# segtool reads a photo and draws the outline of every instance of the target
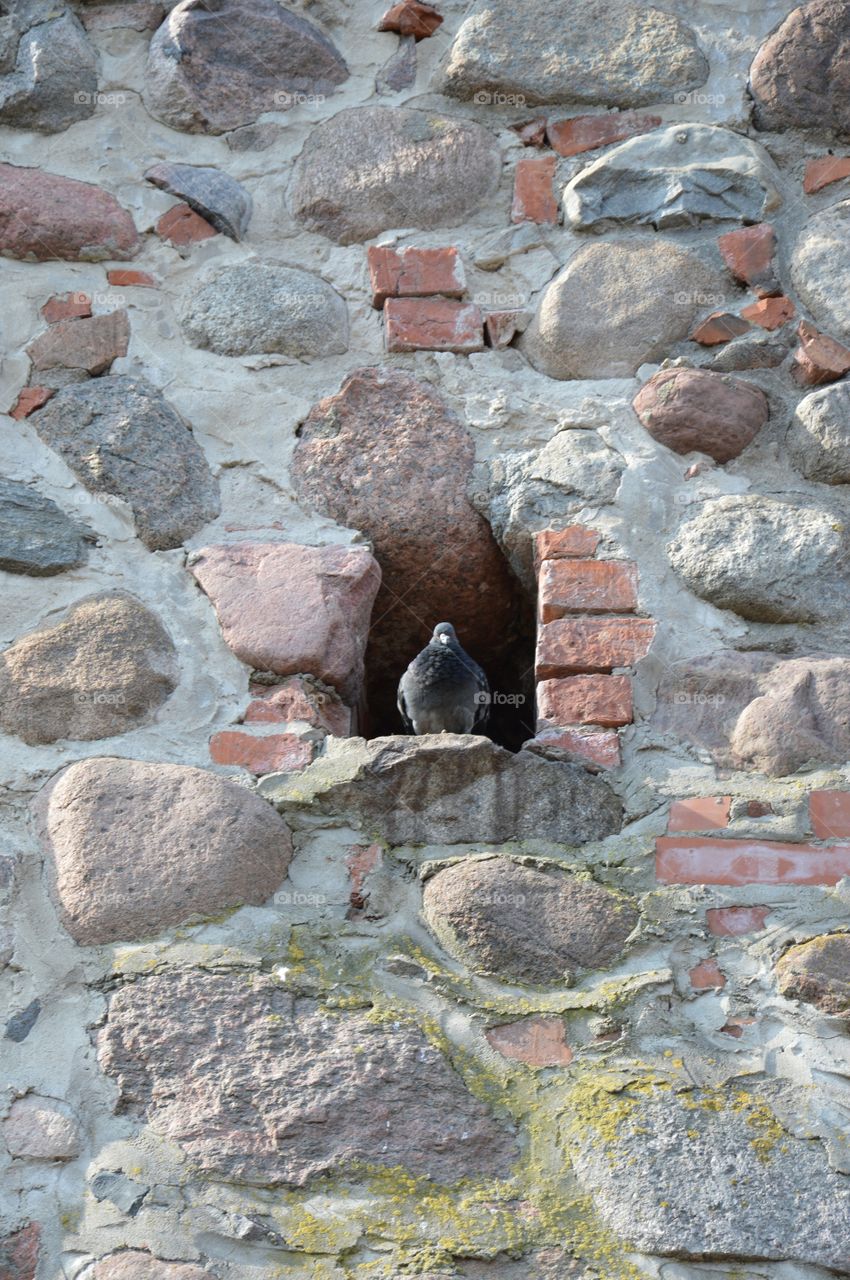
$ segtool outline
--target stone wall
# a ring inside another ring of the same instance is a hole
[[[846,0],[772,3],[488,0],[386,5],[364,0],[115,0],[106,4],[11,0],[0,16],[0,243],[4,281],[0,527],[2,589],[0,946],[5,1068],[0,1096],[0,1280],[564,1280],[707,1280],[715,1276],[803,1280],[850,1273],[850,624],[849,199]],[[493,737],[401,737],[394,706],[397,679],[439,620],[450,620],[493,684]]]

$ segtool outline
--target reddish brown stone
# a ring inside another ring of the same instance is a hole
[[[35,1280],[38,1265],[40,1242],[40,1228],[37,1223],[29,1223],[24,1227],[0,1239],[0,1280]]]
[[[633,698],[631,678],[625,675],[593,674],[541,681],[537,686],[537,732],[552,728],[588,724],[606,727],[617,727],[631,723],[633,716]]]
[[[129,269],[112,269],[107,272],[107,280],[110,285],[118,287],[139,287],[154,288],[158,287],[158,281],[152,275],[145,271]]]
[[[341,702],[338,695],[331,689],[321,690],[299,674],[289,678],[279,685],[270,686],[252,685],[250,691],[254,700],[249,704],[244,717],[244,723],[280,723],[301,721],[326,730],[334,736],[349,736],[352,728],[352,710]]]
[[[794,303],[785,295],[764,298],[743,308],[741,314],[742,318],[768,331],[772,331],[782,326],[795,315]]]
[[[61,320],[91,316],[91,299],[85,293],[73,292],[51,297],[41,308],[41,314],[49,325]]]
[[[502,311],[496,311],[486,314],[484,318],[484,330],[486,342],[491,348],[500,349],[508,347],[519,331],[526,314],[522,308]]]
[[[720,797],[697,797],[675,801],[671,806],[668,820],[667,831],[671,833],[701,831],[725,828],[729,822],[731,806],[731,795]]]
[[[660,883],[685,884],[702,884],[833,885],[850,873],[850,843],[828,847],[754,839],[733,839],[702,837],[669,836],[656,839],[656,877]]]
[[[653,375],[642,387],[633,401],[634,410],[650,435],[660,443],[680,454],[698,450],[723,463],[737,457],[752,441],[767,421],[769,410],[767,398],[759,388],[728,375],[690,368],[667,368]]]
[[[213,226],[186,204],[182,203],[172,207],[157,221],[156,232],[175,246],[182,246],[209,238],[218,234]]]
[[[746,816],[753,818],[760,818],[772,814],[774,811],[771,803],[759,801],[751,800],[746,803]]]
[[[826,1015],[850,1017],[850,933],[837,933],[818,936],[788,949],[779,959],[775,968],[780,993],[787,998],[805,1001],[814,1005]]]
[[[373,307],[381,309],[388,297],[421,297],[435,295],[462,299],[466,292],[466,282],[463,266],[455,247],[423,249],[411,247],[398,248],[371,246],[367,252]]]
[[[595,553],[601,537],[598,532],[582,525],[573,525],[561,530],[546,529],[536,534],[534,538],[534,557],[536,567],[546,560],[565,558],[591,558]]]
[[[541,147],[545,144],[547,136],[547,126],[545,117],[539,117],[523,123],[509,126],[518,136],[523,145],[528,146]]]
[[[376,30],[394,32],[405,37],[413,36],[417,42],[432,35],[443,21],[442,17],[434,7],[419,0],[403,0],[393,6],[384,14]]]
[[[562,558],[544,561],[540,568],[538,579],[538,595],[539,617],[544,623],[575,613],[621,613],[633,610],[637,607],[637,565],[631,561],[606,561]]]
[[[708,957],[689,970],[688,977],[693,990],[698,991],[723,988],[726,984],[726,979],[720,970],[716,960]]]
[[[105,314],[85,318],[60,320],[50,326],[46,332],[35,339],[27,348],[34,370],[41,372],[59,369],[83,370],[93,376],[105,373],[110,367],[114,360],[127,354],[130,334],[128,314],[126,310],[116,310]]]
[[[37,169],[0,164],[0,255],[37,262],[58,259],[88,261],[132,258],[139,249],[139,237],[132,218],[113,196],[100,187]]]
[[[41,386],[30,386],[21,390],[14,405],[9,411],[10,416],[17,420],[23,419],[45,404],[55,393],[55,389]]]
[[[820,332],[809,322],[801,320],[797,332],[802,343],[795,353],[792,374],[798,384],[804,386],[814,386],[828,384],[844,376],[850,369],[850,350],[834,339]]]
[[[806,194],[813,194],[831,183],[850,176],[850,157],[842,156],[825,156],[807,161],[803,183],[803,189]]]
[[[546,1067],[566,1066],[573,1060],[573,1053],[566,1041],[566,1029],[562,1018],[555,1016],[534,1015],[515,1022],[492,1028],[485,1033],[489,1044],[506,1058],[533,1066]]]
[[[562,156],[568,157],[611,144],[653,130],[662,123],[661,117],[629,111],[592,115],[583,115],[548,123],[546,131],[547,139],[551,147]]]
[[[557,161],[554,155],[523,158],[517,161],[511,219],[515,223],[530,221],[540,224],[557,224],[559,209],[553,189],[553,182]]]
[[[850,792],[835,790],[813,791],[809,799],[810,818],[815,836],[820,839],[850,838]]]
[[[212,736],[209,744],[211,759],[217,764],[239,766],[258,776],[279,772],[287,772],[301,770],[311,763],[314,752],[313,744],[292,734],[257,736],[247,732],[233,731],[222,731]]]
[[[845,0],[808,0],[793,9],[763,42],[750,66],[750,92],[754,102],[753,119],[757,129],[781,132],[787,129],[830,129],[843,136],[850,132],[850,106],[847,93],[846,54],[850,17]]]
[[[400,353],[421,350],[447,351],[464,354],[484,349],[482,312],[475,304],[456,301],[444,298],[388,298],[384,307],[386,344],[387,351]]]
[[[748,321],[739,316],[726,312],[717,312],[713,313],[704,319],[690,334],[690,339],[704,346],[713,346],[723,344],[747,331],[751,327]]]
[[[596,730],[578,727],[564,727],[541,731],[529,745],[536,753],[551,759],[581,764],[593,772],[615,768],[620,765],[620,746],[618,732],[611,730]]]
[[[633,665],[648,653],[656,628],[655,621],[635,617],[601,616],[565,618],[542,624],[538,629],[536,657],[536,679],[541,680],[576,674],[600,672]]]
[[[706,912],[706,922],[708,930],[713,936],[742,936],[752,932],[759,932],[764,929],[766,920],[772,908],[765,906],[730,906],[718,908],[709,908]]]
[[[772,265],[776,247],[776,237],[772,226],[766,222],[728,232],[718,238],[718,244],[723,261],[736,279],[743,283],[772,290],[776,283]]]
[[[742,1037],[746,1029],[756,1023],[758,1019],[751,1017],[732,1017],[720,1029],[721,1033],[729,1035],[737,1039]]]

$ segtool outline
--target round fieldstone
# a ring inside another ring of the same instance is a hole
[[[95,538],[71,520],[56,504],[28,485],[0,477],[0,569],[14,573],[36,576],[51,576],[79,566],[86,561],[89,543]]]
[[[496,189],[502,162],[493,136],[476,124],[418,110],[371,106],[342,111],[313,130],[295,164],[289,193],[293,216],[305,226],[343,245],[367,240],[390,228],[415,227],[423,229],[456,225],[471,216]]]
[[[97,102],[97,56],[74,12],[48,0],[30,0],[25,4],[4,5],[0,25],[3,47],[0,62],[0,124],[54,134],[94,114]]]
[[[146,722],[174,691],[178,681],[176,650],[157,617],[132,596],[118,593],[91,596],[77,602],[59,623],[41,628],[19,639],[0,655],[0,727],[30,744],[49,743],[60,739],[93,740],[125,733]]]
[[[685,368],[675,368],[659,371],[645,383],[632,403],[639,419],[652,437],[680,455],[699,450],[723,464],[737,457],[752,441],[769,419],[768,399],[760,389],[744,381],[717,373]]]
[[[829,330],[830,334],[845,341],[850,340],[850,199],[828,207],[809,219],[796,242],[791,262],[791,275],[799,297],[812,314],[816,322]]]
[[[824,1013],[833,1016],[850,1017],[850,934],[844,933],[820,936],[789,948],[778,960],[775,970],[780,993],[787,998],[804,1001],[815,1006]]]
[[[809,0],[793,10],[761,46],[750,68],[750,91],[755,101],[754,122],[762,130],[782,130],[787,128],[822,129],[850,132],[850,99],[847,80],[847,51],[850,40],[850,9],[845,0]]]
[[[252,199],[246,188],[225,172],[214,167],[160,162],[146,170],[145,179],[153,185],[185,200],[188,205],[218,231],[237,241],[241,240],[247,232],[252,213]]]
[[[439,872],[425,883],[422,912],[430,929],[446,949],[472,971],[506,981],[545,985],[572,981],[577,969],[596,969],[608,965],[620,955],[639,915],[629,901],[594,883],[558,873],[521,866],[504,857],[462,861]]]
[[[643,363],[661,360],[673,345],[687,336],[697,316],[707,308],[725,306],[725,285],[720,275],[691,252],[669,241],[646,242],[616,241],[583,245],[543,292],[535,315],[519,346],[535,369],[556,379],[631,377]]]
[[[269,262],[251,262],[220,269],[212,278],[193,289],[184,301],[180,318],[184,334],[194,346],[228,356],[268,353],[283,354],[302,359],[346,352],[348,345],[348,314],[345,302],[330,285],[313,273]]]
[[[624,107],[671,101],[675,91],[686,92],[704,83],[710,69],[691,29],[672,14],[624,0],[584,0],[581,6],[572,6],[566,19],[562,6],[552,0],[477,0],[465,19],[435,80],[439,91],[480,104],[521,106],[540,103],[585,103]]]
[[[75,941],[84,946],[148,937],[195,916],[205,916],[244,904],[260,905],[278,888],[286,873],[292,852],[289,828],[273,808],[251,792],[201,768],[109,758],[91,758],[64,769],[36,798],[35,810],[44,846],[52,861],[55,892],[62,922]]]
[[[347,66],[335,47],[316,26],[271,0],[179,0],[152,38],[145,75],[144,103],[151,115],[179,131],[217,134],[251,124],[264,112],[288,110],[297,104],[322,101],[349,77]]]
[[[140,248],[138,233],[130,215],[113,196],[98,186],[34,168],[27,168],[0,163],[0,256],[39,262],[58,259],[73,261],[122,260],[132,258]]]
[[[850,484],[850,383],[842,382],[818,390],[805,397],[798,405],[788,433],[787,444],[792,461],[806,478],[828,484]]]
[[[847,592],[848,534],[833,513],[816,507],[750,494],[724,497],[708,502],[697,516],[684,524],[668,547],[670,562],[693,592],[721,609],[728,609],[751,621],[776,623],[813,622],[839,612]]]
[[[14,1101],[2,1125],[3,1139],[10,1154],[14,1157],[53,1160],[69,1160],[77,1156],[81,1149],[81,1135],[76,1121],[55,1099],[29,1094]]]
[[[220,512],[218,488],[204,455],[186,423],[153,385],[140,378],[112,374],[62,388],[31,420],[42,441],[57,452],[89,491],[122,497],[132,509],[139,539],[152,551],[173,548]]]

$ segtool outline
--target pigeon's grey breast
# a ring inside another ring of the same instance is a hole
[[[432,642],[411,663],[400,682],[398,705],[405,723],[417,734],[446,732],[469,733],[483,727],[489,708],[489,686],[484,672],[463,650],[457,642],[446,643]]]

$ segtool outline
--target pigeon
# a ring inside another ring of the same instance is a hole
[[[437,625],[428,644],[410,664],[401,679],[398,691],[398,706],[406,731],[418,735],[430,733],[484,733],[492,698],[485,671],[462,649],[452,624],[442,622]]]

